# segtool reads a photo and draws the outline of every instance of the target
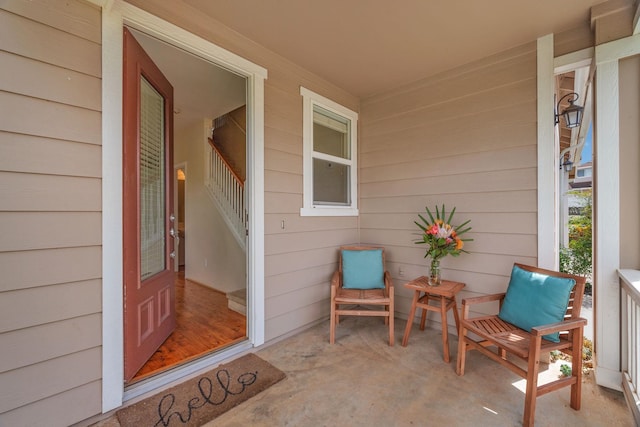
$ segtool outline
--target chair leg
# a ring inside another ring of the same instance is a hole
[[[534,426],[534,421],[536,402],[538,387],[538,381],[540,350],[542,337],[538,335],[531,338],[528,360],[528,366],[526,384],[526,391],[524,411],[523,424],[524,427]]]
[[[331,306],[330,321],[330,344],[334,344],[335,340],[336,319],[337,317],[335,313],[336,309],[336,305],[332,302]]]
[[[460,328],[460,324],[459,315],[456,302],[455,297],[453,299],[452,306],[454,317],[456,328],[456,332],[457,334]]]
[[[389,344],[390,346],[394,346],[394,312],[393,303],[392,303],[388,306],[389,314],[388,320],[389,326]]]
[[[457,375],[462,376],[464,375],[465,364],[466,360],[466,342],[465,342],[467,330],[461,325],[458,331],[458,345],[457,360],[456,371]]]
[[[582,358],[583,336],[583,328],[579,328],[573,331],[572,342],[572,375],[575,379],[575,383],[571,387],[571,397],[570,406],[575,410],[579,410],[581,406],[581,394],[582,372]]]

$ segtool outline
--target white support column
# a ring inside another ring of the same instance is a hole
[[[553,33],[537,39],[537,95],[538,99],[537,108],[537,155],[538,159],[537,188],[538,212],[538,266],[556,270],[558,266],[558,240],[556,232],[558,228],[558,213],[556,207],[556,197],[558,174],[558,151],[555,146],[554,131],[554,80]]]
[[[617,272],[619,265],[620,220],[619,211],[620,202],[619,187],[619,107],[618,60],[597,63],[596,84],[596,125],[594,159],[594,235],[596,244],[594,254],[594,297],[597,301],[595,317],[598,321],[595,328],[595,349],[597,358],[596,379],[598,384],[621,391],[621,382],[619,358],[620,344],[619,334],[620,330],[619,321],[620,288]],[[596,61],[598,61],[598,49],[596,49]]]

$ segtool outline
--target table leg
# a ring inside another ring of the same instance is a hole
[[[408,343],[409,336],[411,329],[416,309],[416,305],[419,297],[420,291],[414,291],[414,295],[409,313],[405,330],[402,342],[402,347],[406,347]]]
[[[427,310],[426,308],[422,308],[421,318],[420,323],[420,331],[424,331],[426,323]],[[429,304],[429,294],[425,293],[423,297],[418,300],[419,301],[424,304],[427,305]]]
[[[450,359],[448,337],[447,312],[447,300],[445,297],[441,297],[441,307],[442,329],[443,355],[443,358],[445,362],[449,363]]]

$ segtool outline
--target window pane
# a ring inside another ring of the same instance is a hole
[[[313,149],[314,151],[347,159],[351,159],[350,150],[350,140],[351,124],[349,119],[333,113],[318,106],[314,106]]]
[[[313,160],[313,195],[314,205],[351,205],[349,188],[350,170],[349,166],[323,160],[317,158]]]
[[[141,261],[140,269],[142,281],[164,270],[165,266],[165,213],[164,140],[164,98],[141,76],[140,135],[140,202]]]

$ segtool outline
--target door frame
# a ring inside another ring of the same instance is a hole
[[[153,390],[241,352],[264,343],[265,334],[264,283],[264,80],[268,77],[266,69],[170,23],[121,0],[93,0],[102,8],[102,238],[103,246],[102,267],[102,413],[120,407],[124,401]],[[194,54],[247,79],[247,193],[250,231],[247,242],[248,282],[248,343],[222,351],[214,356],[172,371],[165,375],[136,387],[135,393],[125,392],[123,380],[124,338],[123,321],[122,185],[122,98],[123,26],[132,27]]]

